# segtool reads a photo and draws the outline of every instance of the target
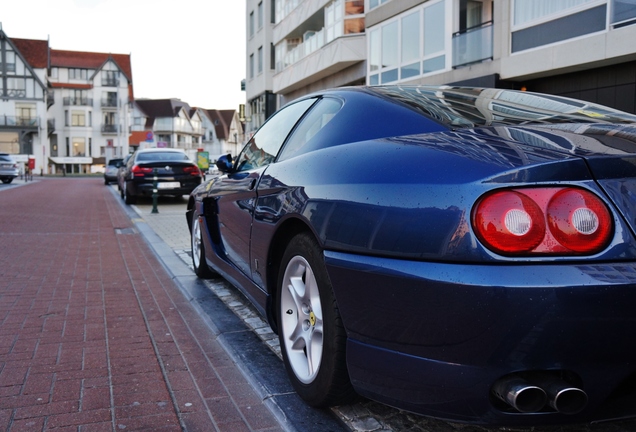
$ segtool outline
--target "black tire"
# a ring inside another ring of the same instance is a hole
[[[346,364],[346,332],[343,326],[331,284],[327,274],[321,249],[313,236],[307,233],[302,233],[293,237],[286,249],[280,267],[277,289],[277,311],[279,339],[284,362],[291,382],[295,390],[305,402],[314,407],[324,407],[351,403],[357,396],[351,384]]]
[[[125,204],[129,205],[134,204],[135,204],[137,200],[135,196],[130,193],[128,187],[126,183],[124,183],[124,188],[123,192]]]
[[[207,264],[205,257],[205,248],[202,237],[202,233],[199,218],[196,212],[193,212],[191,227],[191,243],[192,261],[195,273],[199,278],[208,279],[218,275],[211,270]]]
[[[106,179],[104,179],[104,183],[105,185],[109,185],[110,182]]]
[[[13,178],[3,178],[2,181],[5,184],[10,184],[13,180]]]

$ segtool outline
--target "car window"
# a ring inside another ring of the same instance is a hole
[[[334,98],[323,98],[316,103],[295,129],[283,148],[278,159],[279,161],[287,159],[301,153],[305,144],[311,140],[335,115],[342,108],[342,102]]]
[[[13,162],[12,158],[8,156],[2,155],[0,155],[0,160],[2,161],[9,162]]]
[[[273,116],[260,128],[246,145],[239,156],[237,163],[237,171],[245,171],[257,168],[271,163],[275,158],[288,135],[298,121],[309,108],[316,102],[316,98],[310,98],[292,104],[280,110]]]
[[[137,157],[137,161],[141,162],[148,161],[181,161],[188,160],[188,156],[183,153],[177,152],[147,152],[145,153],[140,153]]]

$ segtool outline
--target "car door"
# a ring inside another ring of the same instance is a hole
[[[257,195],[257,186],[261,176],[268,166],[275,158],[290,132],[298,121],[317,99],[311,98],[294,103],[283,108],[276,113],[259,129],[242,150],[234,164],[232,172],[220,178],[215,184],[216,205],[218,214],[219,233],[227,259],[251,279],[250,264],[250,241],[252,222]]]

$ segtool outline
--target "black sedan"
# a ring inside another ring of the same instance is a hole
[[[190,195],[186,215],[191,233],[194,271],[202,278],[220,274],[240,289],[259,309],[279,336],[285,365],[295,389],[308,404],[319,407],[346,403],[358,394],[420,414],[466,422],[511,425],[528,425],[613,419],[636,414],[636,116],[578,100],[519,91],[480,88],[387,86],[334,89],[304,97],[279,110],[255,134],[235,160],[224,156],[216,163],[223,175],[205,182]]]
[[[125,165],[121,167],[118,177],[118,183],[121,196],[127,204],[134,204],[138,196],[151,196],[155,193],[160,196],[180,196],[190,194],[202,181],[203,176],[197,165],[180,149],[154,148],[150,148],[137,151],[128,158]]]

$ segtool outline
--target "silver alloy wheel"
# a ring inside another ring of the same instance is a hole
[[[323,313],[319,293],[319,288],[313,271],[307,260],[301,256],[294,256],[288,263],[283,277],[280,303],[281,309],[281,330],[290,365],[294,373],[300,382],[307,384],[312,383],[319,371],[323,352]]]
[[[195,215],[192,222],[192,229],[191,242],[193,263],[195,268],[199,268],[201,264],[202,238],[199,218]]]

